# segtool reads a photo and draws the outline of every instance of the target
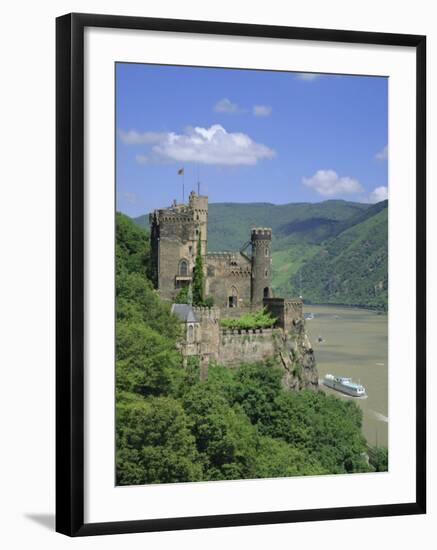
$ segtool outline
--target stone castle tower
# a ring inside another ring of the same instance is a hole
[[[183,204],[178,205],[175,200],[170,208],[156,210],[150,215],[151,229],[151,244],[152,278],[155,286],[159,291],[162,298],[168,300],[172,300],[180,289],[191,281],[197,251],[198,241],[200,235],[202,256],[206,255],[207,240],[208,197],[200,196],[192,192],[187,205]]]
[[[272,296],[271,285],[271,245],[272,231],[268,228],[254,228],[251,233],[251,257],[245,253],[247,246],[242,247],[239,251],[207,253],[208,212],[208,197],[196,194],[193,190],[187,204],[177,204],[175,200],[171,207],[156,210],[150,215],[151,237],[152,279],[163,300],[173,301],[183,287],[189,285],[192,279],[197,251],[199,236],[201,243],[201,251],[204,267],[205,295],[213,297],[215,305],[221,308],[236,308],[261,307],[264,299]]]
[[[251,305],[262,307],[263,299],[271,297],[271,245],[272,231],[268,228],[254,228],[251,232],[252,258],[251,296]]]

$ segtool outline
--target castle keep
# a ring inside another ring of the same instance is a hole
[[[189,285],[192,280],[199,238],[204,269],[205,296],[213,296],[215,305],[222,308],[262,307],[263,299],[271,297],[271,243],[272,233],[270,228],[255,228],[251,230],[250,239],[239,251],[212,253],[207,252],[208,209],[208,197],[191,192],[188,204],[173,204],[170,208],[156,210],[150,215],[151,231],[152,275],[155,285],[163,299],[173,301],[182,287]]]

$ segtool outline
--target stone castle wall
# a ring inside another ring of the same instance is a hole
[[[225,330],[221,330],[221,341],[218,356],[218,363],[228,366],[235,366],[245,362],[257,362],[264,361],[275,356],[278,351],[278,346],[277,342],[280,342],[282,330],[278,329],[264,329],[262,330],[250,330],[238,332],[239,331]]]
[[[247,258],[238,253],[207,253],[205,260],[206,267],[205,288],[205,295],[214,297],[214,304],[222,308],[229,308],[229,297],[235,295],[236,299],[236,307],[231,309],[236,309],[242,307],[249,306],[251,297],[251,263]]]
[[[220,309],[215,307],[211,308],[198,307],[194,307],[193,310],[199,323],[199,334],[200,338],[199,345],[199,355],[207,360],[212,359],[217,360],[220,346]]]
[[[283,383],[285,387],[292,389],[312,388],[317,390],[318,384],[318,375],[312,347],[305,329],[301,300],[282,300],[282,306],[284,313],[279,319],[275,328],[265,329],[254,329],[248,330],[223,328],[220,324],[221,313],[220,308],[193,308],[197,320],[198,330],[194,330],[196,342],[192,343],[189,355],[197,355],[200,360],[200,374],[202,379],[207,379],[208,365],[215,362],[231,368],[247,362],[263,362],[270,360],[283,369]],[[281,304],[276,302],[275,306],[280,313]],[[185,350],[189,350],[188,345]]]

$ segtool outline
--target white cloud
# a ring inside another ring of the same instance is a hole
[[[369,202],[371,203],[375,203],[389,199],[388,198],[388,188],[385,186],[381,186],[376,188],[370,193],[369,198]]]
[[[306,81],[313,81],[319,78],[321,75],[317,73],[297,73],[296,75],[296,79]]]
[[[248,135],[240,132],[228,133],[223,126],[216,124],[208,128],[197,127],[193,128],[187,128],[181,135],[174,132],[163,133],[147,132],[141,133],[134,130],[127,132],[119,129],[119,134],[124,143],[130,145],[145,144],[152,145],[149,150],[135,156],[136,162],[140,164],[150,164],[170,162],[193,162],[217,165],[255,165],[260,159],[270,159],[277,155],[275,151],[267,146],[256,142]]]
[[[166,135],[165,133],[153,132],[146,132],[140,133],[134,130],[126,131],[119,129],[118,134],[120,138],[123,143],[128,145],[149,144],[156,143],[162,140]]]
[[[363,191],[363,188],[357,179],[346,176],[341,178],[334,170],[319,170],[311,177],[302,179],[304,185],[315,190],[320,194],[326,196],[341,194],[359,193]]]
[[[276,155],[275,151],[265,145],[253,141],[246,133],[229,133],[220,125],[216,124],[208,128],[197,127],[187,129],[184,134],[168,133],[164,139],[152,147],[152,153],[164,160],[171,160],[179,162],[193,162],[216,165],[255,165],[260,159],[271,159]]]
[[[377,153],[376,152],[375,158],[378,160],[382,160],[380,161],[387,160],[388,158],[388,145],[386,145],[382,150]]]
[[[232,103],[228,98],[224,98],[220,100],[214,105],[214,111],[217,112],[231,114],[235,114],[243,112],[243,110],[236,103]]]
[[[253,112],[254,116],[261,117],[266,117],[270,115],[272,111],[272,107],[267,105],[254,105],[253,108]]]

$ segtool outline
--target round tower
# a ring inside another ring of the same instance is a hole
[[[193,213],[193,218],[194,224],[196,228],[196,235],[198,235],[197,231],[199,231],[201,236],[201,241],[202,255],[205,256],[207,249],[207,238],[208,216],[208,197],[206,196],[199,195],[192,191],[189,196],[189,206]],[[196,245],[197,243],[197,237],[196,239]]]
[[[271,228],[254,228],[251,232],[252,261],[251,296],[251,302],[252,306],[259,307],[263,305],[263,298],[267,298],[272,296],[271,289],[271,244],[272,232]]]

